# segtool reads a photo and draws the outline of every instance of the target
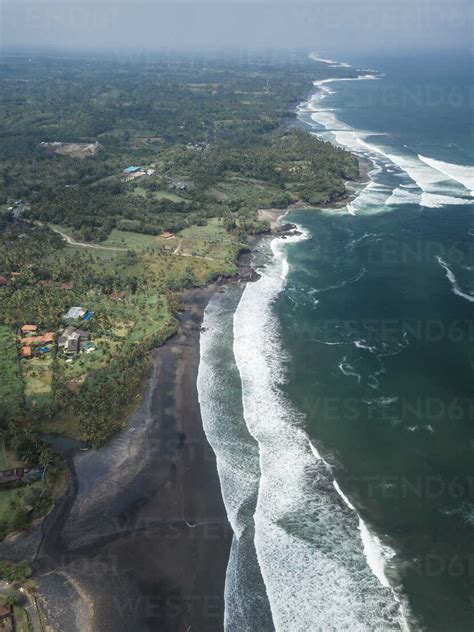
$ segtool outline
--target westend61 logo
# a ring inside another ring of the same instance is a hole
[[[359,397],[316,397],[305,401],[305,408],[313,418],[323,418],[327,421],[337,422],[343,418],[346,421],[365,420],[384,421],[395,421],[406,426],[408,431],[419,430],[433,431],[432,424],[441,423],[472,422],[474,418],[474,399],[457,397],[445,399],[434,397],[417,397],[413,398],[393,397],[389,400],[367,399]]]
[[[432,578],[440,577],[471,580],[474,576],[474,554],[444,556],[436,553],[431,553],[415,559],[413,563],[400,568],[399,571],[401,576],[414,576]],[[469,598],[474,608],[474,595]]]
[[[432,474],[428,475],[420,475],[411,477],[400,475],[348,477],[345,485],[357,490],[360,495],[367,500],[373,499],[378,501],[383,500],[407,500],[412,499],[429,501],[444,500],[464,501],[470,504],[474,499],[474,476],[460,476],[448,478],[440,474]]]
[[[474,320],[464,319],[398,319],[392,318],[382,319],[369,318],[365,319],[322,319],[311,322],[307,320],[302,323],[294,322],[291,333],[298,338],[303,338],[311,343],[332,344],[354,344],[358,341],[362,341],[365,347],[381,355],[388,355],[406,346],[411,342],[424,343],[432,343],[445,342],[457,344],[474,342]]]
[[[358,263],[362,268],[367,264],[391,265],[422,264],[440,265],[439,260],[449,262],[449,266],[474,266],[474,243],[464,243],[462,248],[455,245],[447,245],[443,242],[418,238],[408,239],[395,238],[383,235],[374,234],[353,243],[347,244],[344,250],[344,263]],[[333,264],[335,259],[334,247],[329,244],[317,243],[312,254],[319,264],[324,263]]]
[[[116,609],[122,618],[135,617],[139,616],[148,619],[157,619],[161,622],[176,620],[185,617],[188,621],[196,617],[203,619],[208,622],[215,620],[216,624],[222,618],[222,595],[190,595],[170,594],[168,595],[142,595],[135,597],[114,599]],[[184,628],[190,630],[190,625]]]

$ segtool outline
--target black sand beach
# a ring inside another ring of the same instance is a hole
[[[199,337],[204,308],[216,286],[188,291],[185,297],[179,334],[153,353],[153,371],[148,383],[143,401],[127,428],[102,450],[78,453],[74,459],[75,489],[45,522],[44,538],[34,566],[38,574],[39,598],[49,629],[64,632],[107,632],[223,630],[224,586],[231,534],[222,500],[214,455],[203,432],[197,395],[196,380],[199,363]]]

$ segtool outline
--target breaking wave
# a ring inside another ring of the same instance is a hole
[[[457,279],[455,275],[448,265],[440,256],[435,256],[440,266],[445,270],[446,276],[450,283],[452,288],[453,293],[470,302],[474,302],[474,294],[468,293],[462,290]]]
[[[306,114],[315,127],[315,134],[327,140],[332,138],[336,143],[373,162],[375,168],[369,175],[373,178],[346,207],[347,212],[353,215],[374,213],[389,210],[403,204],[416,204],[428,208],[438,208],[443,206],[472,204],[474,195],[474,167],[451,164],[416,154],[407,153],[400,155],[375,143],[370,139],[384,135],[367,130],[357,130],[339,120],[337,109],[324,107],[323,101],[334,92],[332,85],[342,81],[378,80],[382,76],[371,72],[360,75],[354,78],[331,78],[315,81],[316,93],[306,102],[298,106],[300,116]],[[379,173],[392,179],[399,176],[410,179],[394,187],[391,183],[387,183],[376,177]],[[331,67],[338,67],[337,62],[319,57],[313,53],[310,58],[326,63]]]
[[[275,238],[271,245],[273,257],[258,281],[247,285],[234,316],[234,353],[242,384],[242,399],[245,422],[259,449],[260,478],[255,515],[255,549],[266,588],[275,629],[287,632],[316,629],[347,629],[358,631],[373,629],[402,629],[406,627],[400,605],[382,571],[386,563],[377,556],[382,553],[382,545],[365,526],[361,529],[357,513],[341,502],[330,471],[303,429],[304,419],[283,394],[280,388],[285,379],[284,358],[280,343],[278,324],[272,308],[273,303],[285,286],[289,266],[284,252],[287,245],[306,238],[305,234],[285,240]]]

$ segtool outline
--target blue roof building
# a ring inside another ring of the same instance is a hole
[[[125,168],[123,172],[124,173],[128,174],[136,172],[140,170],[141,168],[142,167],[134,166],[130,166],[126,168]]]

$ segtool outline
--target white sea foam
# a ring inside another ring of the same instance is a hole
[[[353,284],[359,281],[366,273],[366,269],[362,268],[357,275],[351,278],[329,286],[322,288],[314,288],[310,291],[313,293],[320,293],[333,290],[340,289],[348,285]]]
[[[458,281],[455,275],[448,265],[440,256],[436,256],[436,258],[441,267],[445,270],[446,275],[451,285],[453,293],[461,297],[470,302],[474,302],[474,295],[470,293],[464,292],[460,286]]]
[[[420,202],[420,194],[415,192],[411,188],[407,188],[406,186],[401,185],[393,191],[391,196],[385,201],[385,205],[390,206],[404,204],[416,204]]]
[[[410,203],[417,203],[428,208],[437,208],[448,205],[459,205],[472,204],[472,199],[465,198],[467,188],[474,197],[474,167],[447,163],[418,155],[399,155],[367,140],[374,134],[366,130],[356,130],[340,121],[337,115],[337,110],[322,107],[321,101],[333,92],[329,86],[339,81],[379,79],[378,75],[368,74],[353,78],[338,78],[319,80],[313,82],[319,91],[298,108],[300,112],[308,112],[314,122],[324,128],[324,139],[330,133],[336,143],[372,160],[380,173],[382,165],[390,175],[401,176],[405,174],[414,182],[414,188],[405,182],[393,191],[380,183],[375,184],[371,183],[358,195],[356,199],[347,205],[347,212],[353,215],[364,213],[379,212],[382,205],[387,207]],[[400,187],[418,189],[417,193],[413,192],[411,196],[404,194]],[[401,173],[396,173],[394,167],[398,167]],[[460,189],[459,183],[465,188]]]
[[[349,509],[356,513],[359,521],[359,528],[361,540],[362,540],[364,553],[368,564],[382,586],[390,588],[390,583],[385,572],[385,567],[386,561],[394,557],[395,553],[389,546],[383,545],[378,537],[372,533],[366,524],[362,519],[355,508],[347,497],[342,491],[336,480],[334,480],[333,485],[337,492]],[[397,598],[395,593],[393,593],[395,598]]]
[[[362,377],[360,374],[356,372],[355,368],[347,361],[347,357],[345,356],[338,365],[338,367],[343,374],[348,377],[355,377],[360,384]]]
[[[473,203],[472,200],[467,199],[463,198],[433,193],[423,192],[420,203],[423,206],[429,208],[439,208],[443,206],[450,205],[469,205]]]
[[[470,191],[470,195],[474,197],[474,167],[472,166],[459,165],[445,162],[423,156],[419,154],[418,158],[425,163],[434,169],[463,185],[466,189]]]
[[[216,454],[217,467],[228,517],[234,533],[238,539],[245,526],[238,517],[243,504],[257,490],[259,477],[257,448],[241,434],[230,435],[234,424],[233,415],[238,414],[233,408],[229,409],[227,402],[232,385],[230,379],[228,365],[221,366],[223,353],[222,345],[227,336],[232,323],[232,312],[235,305],[226,305],[219,295],[218,300],[211,300],[205,311],[203,322],[203,330],[200,337],[200,362],[197,383],[199,400],[204,429],[207,437]]]
[[[349,64],[344,62],[340,62],[329,59],[327,59],[320,57],[315,53],[311,53],[310,52],[309,57],[311,60],[320,62],[325,63],[333,67],[340,67],[349,68],[352,66]]]
[[[349,629],[356,632],[371,629],[402,629],[401,615],[391,590],[380,583],[367,564],[355,514],[339,504],[328,467],[303,430],[301,416],[284,396],[279,386],[285,378],[277,322],[271,305],[284,287],[288,266],[284,251],[288,243],[303,239],[305,235],[288,240],[276,239],[272,242],[273,263],[268,264],[259,280],[247,285],[234,316],[234,354],[241,377],[244,414],[248,429],[259,445],[261,479],[255,516],[255,542],[258,559],[271,607],[276,632],[295,632],[318,629]]]

